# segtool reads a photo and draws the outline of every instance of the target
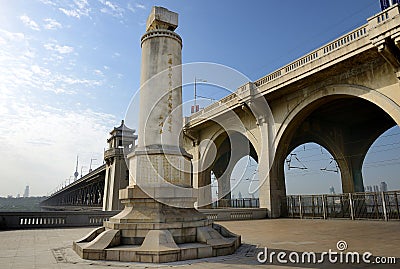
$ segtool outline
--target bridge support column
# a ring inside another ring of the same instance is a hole
[[[228,207],[230,206],[231,194],[231,187],[230,180],[233,168],[236,163],[237,162],[232,162],[230,159],[231,154],[225,154],[219,158],[214,166],[213,171],[216,178],[218,182],[218,200],[223,200],[221,206]]]
[[[207,169],[204,171],[198,172],[197,175],[197,181],[194,181],[194,189],[198,189],[197,198],[197,206],[200,208],[211,208],[212,204],[212,199],[211,178],[211,169]]]
[[[274,160],[275,154],[275,148],[272,137],[273,129],[272,131],[271,126],[266,123],[261,123],[260,128],[261,132],[261,136],[263,139],[262,147],[260,151],[258,172],[258,176],[260,184],[259,198],[260,208],[268,208],[268,218],[277,218],[284,215],[284,210],[286,210],[286,198],[285,200],[286,193],[285,182],[280,181],[279,178],[284,176],[283,167],[278,160]]]
[[[342,189],[343,193],[362,192],[364,191],[364,185],[363,180],[362,169],[363,161],[367,152],[362,152],[358,151],[356,147],[350,147],[345,147],[345,151],[347,155],[344,159],[345,165],[339,165],[341,171],[342,185]]]

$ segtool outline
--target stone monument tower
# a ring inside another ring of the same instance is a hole
[[[110,138],[107,140],[108,144],[108,149],[104,153],[104,158],[106,165],[105,183],[103,201],[103,211],[123,210],[123,206],[119,199],[119,190],[124,189],[128,186],[129,172],[125,159],[124,153],[135,149],[135,141],[137,138],[135,131],[125,126],[124,120],[122,120],[120,127],[115,127],[110,133]]]
[[[105,223],[104,227],[98,228],[80,240],[74,242],[74,250],[82,257],[88,259],[148,262],[167,262],[232,254],[239,246],[241,237],[231,233],[221,226],[214,224],[194,208],[194,203],[197,199],[191,181],[191,156],[181,148],[182,122],[182,81],[181,58],[182,38],[174,32],[178,25],[178,14],[161,7],[153,7],[147,21],[146,32],[141,38],[142,55],[138,144],[135,151],[127,155],[130,171],[128,188],[120,190],[119,197],[125,209]]]

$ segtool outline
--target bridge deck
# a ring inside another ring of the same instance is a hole
[[[275,93],[283,88],[300,80],[311,76],[326,69],[357,55],[359,55],[368,50],[373,50],[377,55],[378,51],[376,46],[379,41],[375,38],[379,34],[390,36],[391,30],[397,29],[400,23],[399,5],[398,4],[368,19],[368,23],[361,26],[346,34],[292,62],[255,81],[240,87],[234,92],[211,105],[193,114],[185,119],[187,129],[193,128],[205,122],[241,105],[252,97],[265,96]]]

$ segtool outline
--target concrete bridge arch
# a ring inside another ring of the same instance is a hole
[[[199,173],[197,173],[198,177],[198,188],[200,192],[198,204],[201,206],[208,206],[211,202],[211,172],[213,172],[218,182],[218,199],[231,199],[231,178],[233,169],[239,160],[246,156],[251,156],[254,160],[258,161],[258,154],[257,150],[259,146],[254,139],[249,137],[246,133],[237,129],[232,129],[228,130],[220,128],[208,138],[202,141],[200,148],[200,156],[198,165]]]
[[[284,174],[284,160],[291,151],[298,146],[308,142],[314,142],[322,146],[330,152],[337,162],[341,172],[343,192],[351,192],[364,191],[363,179],[361,170],[366,153],[375,140],[388,129],[400,123],[400,105],[391,97],[386,95],[382,92],[364,86],[347,84],[340,84],[323,87],[308,94],[295,105],[285,116],[281,123],[276,122],[277,132],[273,143],[276,149],[274,161],[269,175],[269,179],[265,182],[267,186],[263,186],[260,195],[260,204],[264,203],[271,210],[270,215],[275,218],[285,214],[285,200],[286,190]]]

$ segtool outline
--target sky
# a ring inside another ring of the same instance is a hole
[[[71,177],[75,170],[77,154],[79,159],[78,173],[87,173],[92,159],[92,169],[102,164],[102,157],[109,131],[123,119],[130,101],[139,88],[141,51],[140,38],[145,30],[145,21],[153,5],[163,6],[179,14],[179,26],[176,31],[183,39],[183,63],[204,62],[218,63],[237,70],[253,81],[365,23],[366,19],[379,11],[379,0],[293,1],[249,1],[207,0],[197,1],[77,0],[0,0],[0,136],[2,161],[0,165],[0,196],[22,194],[26,185],[30,186],[32,196],[46,195]],[[300,176],[292,171],[287,178],[289,193],[304,192],[327,192],[330,185],[334,185],[337,190],[341,189],[338,174],[323,177],[332,179],[327,182],[318,181],[318,176]],[[198,94],[214,99],[218,99],[230,93],[225,89],[206,88],[200,86]],[[187,87],[183,92],[184,99],[193,98],[193,90]],[[311,184],[315,189],[305,189],[304,178],[320,184]],[[373,182],[379,173],[375,173],[366,183]],[[399,183],[388,184],[400,189]],[[247,185],[240,188],[245,192]],[[310,148],[319,146],[309,144]]]

